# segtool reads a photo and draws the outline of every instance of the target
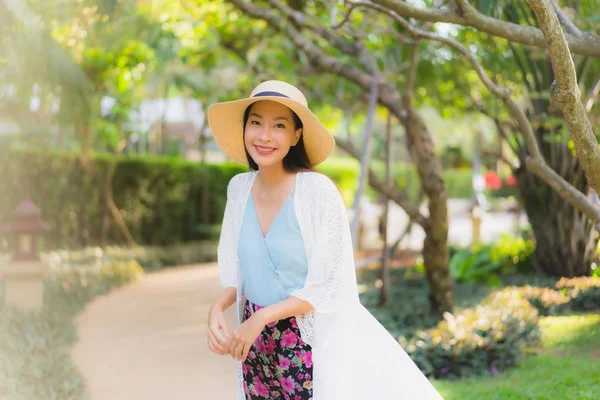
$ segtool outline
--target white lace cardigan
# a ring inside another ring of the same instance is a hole
[[[313,372],[313,400],[439,400],[441,397],[399,344],[377,320],[360,303],[358,294],[353,251],[347,214],[341,196],[333,182],[326,176],[316,172],[298,172],[294,197],[295,211],[304,243],[309,267],[305,286],[291,294],[310,303],[315,311],[296,316],[302,339],[312,346]],[[241,324],[245,299],[244,289],[237,251],[237,243],[240,226],[248,197],[257,171],[238,174],[228,183],[227,198],[218,250],[218,263],[222,287],[237,287],[236,312],[237,325]],[[245,400],[241,362],[237,362],[238,400]]]

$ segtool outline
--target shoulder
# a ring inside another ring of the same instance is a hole
[[[245,172],[239,173],[233,176],[229,181],[227,189],[228,197],[236,196],[246,186],[250,183],[252,178],[256,173],[256,171]]]
[[[326,175],[322,173],[313,171],[302,172],[303,178],[303,187],[308,190],[304,191],[310,193],[311,198],[315,199],[319,198],[335,196],[340,196],[339,191],[334,181]]]

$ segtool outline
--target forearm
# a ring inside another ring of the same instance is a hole
[[[257,312],[265,324],[273,322],[293,316],[306,313],[314,310],[310,303],[293,296],[292,296],[287,299],[263,308]]]
[[[224,311],[230,307],[236,300],[237,294],[237,289],[234,287],[227,287],[220,296],[214,304],[213,307],[216,307]]]

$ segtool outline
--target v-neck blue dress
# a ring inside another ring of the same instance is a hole
[[[264,238],[261,231],[254,204],[252,193],[249,194],[239,236],[238,247],[238,253],[246,297],[250,301],[260,306],[265,307],[289,298],[292,292],[304,286],[308,270],[306,254],[299,226],[294,209],[293,190],[285,201]]]

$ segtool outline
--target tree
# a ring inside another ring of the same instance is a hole
[[[599,225],[600,208],[587,197],[589,185],[586,175],[592,179],[600,170],[598,146],[580,101],[574,68],[556,69],[557,62],[553,60],[554,72],[543,49],[522,48],[507,42],[527,88],[525,92],[531,102],[530,110],[525,110],[516,102],[506,84],[511,82],[498,83],[498,77],[506,77],[506,73],[498,71],[494,62],[503,63],[501,49],[507,46],[502,40],[490,39],[488,35],[476,35],[478,53],[485,50],[485,43],[490,41],[494,48],[486,52],[491,59],[486,70],[473,53],[458,41],[431,32],[418,29],[404,20],[405,15],[433,21],[450,20],[523,43],[525,38],[514,32],[527,31],[536,38],[541,32],[533,27],[524,27],[518,23],[532,21],[530,13],[518,3],[480,2],[489,5],[497,4],[489,10],[502,12],[510,23],[483,15],[465,0],[455,2],[456,7],[442,12],[436,9],[416,9],[403,2],[391,1],[353,1],[350,8],[361,7],[373,8],[391,17],[414,37],[437,41],[452,48],[468,61],[484,85],[496,99],[502,102],[511,119],[509,127],[520,136],[508,138],[505,123],[493,115],[500,132],[512,146],[524,167],[516,169],[522,200],[536,236],[537,249],[533,260],[538,268],[552,275],[569,276],[588,274],[593,260],[597,257],[595,250],[598,239],[593,233],[593,224]],[[566,98],[569,104],[565,117],[575,120],[568,123],[578,159],[586,159],[584,167],[570,153],[565,143],[559,140],[564,124],[564,117],[553,108],[551,99],[556,99],[558,93],[559,101]],[[580,34],[576,37],[567,35],[572,50],[590,53],[577,47],[576,43],[583,37],[592,44],[600,39],[591,34]],[[564,83],[562,91],[550,95],[549,90],[555,76]],[[563,50],[550,50],[559,58],[571,60],[566,50],[568,42],[563,42]],[[478,99],[472,99],[479,110],[489,115],[489,106]],[[563,34],[559,25],[555,22],[553,33],[559,37]],[[580,64],[585,66],[591,58],[586,55]],[[503,32],[501,26],[513,28],[511,33]],[[547,1],[545,10],[555,13]],[[544,42],[536,40],[532,44],[544,46]],[[452,73],[459,82],[463,75]],[[580,81],[582,85],[588,83],[583,76]],[[561,42],[556,39],[551,42],[555,45]],[[568,89],[565,82],[572,82]]]
[[[407,145],[412,158],[416,165],[428,203],[429,215],[425,216],[420,213],[418,206],[397,190],[389,189],[373,171],[369,170],[369,185],[403,207],[413,221],[421,225],[426,233],[423,249],[424,262],[430,286],[429,296],[433,311],[439,315],[453,309],[452,288],[453,284],[448,269],[448,249],[447,238],[448,226],[447,193],[442,176],[441,165],[434,150],[432,138],[422,118],[413,106],[413,94],[417,56],[410,59],[411,78],[400,87],[392,81],[388,81],[383,77],[379,78],[377,100],[380,106],[387,108],[404,127],[407,137]],[[246,1],[235,0],[231,2],[248,15],[266,21],[271,28],[288,38],[295,46],[299,57],[306,60],[306,68],[316,73],[337,75],[365,91],[370,91],[373,82],[374,60],[365,43],[365,36],[361,34],[361,29],[349,29],[342,33],[331,30],[327,24],[317,17],[320,5],[314,4],[293,8],[277,0],[269,0],[270,9]],[[359,153],[353,146],[338,139],[338,145],[356,158],[360,158]],[[363,29],[371,26],[367,20]]]

